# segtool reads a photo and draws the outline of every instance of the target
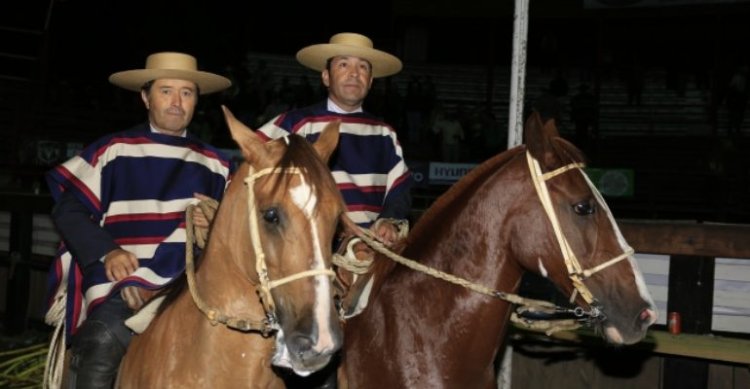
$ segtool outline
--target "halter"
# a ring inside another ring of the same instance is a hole
[[[314,269],[300,272],[284,277],[280,279],[271,281],[268,275],[268,271],[260,237],[258,223],[257,209],[253,187],[256,179],[271,174],[302,174],[300,168],[267,168],[254,172],[251,165],[247,176],[244,181],[248,189],[248,215],[250,230],[251,241],[254,248],[256,260],[256,271],[259,277],[260,283],[258,291],[262,303],[267,316],[273,323],[278,323],[275,313],[275,304],[271,293],[271,289],[302,278],[320,275],[335,276],[334,270],[328,269]]]
[[[628,257],[634,253],[633,249],[628,247],[624,253],[607,261],[589,269],[583,269],[568,241],[562,232],[559,221],[553,207],[547,186],[546,181],[575,168],[582,174],[599,204],[605,204],[601,195],[582,170],[584,163],[573,163],[543,174],[538,161],[527,152],[526,155],[533,182],[537,193],[551,223],[565,262],[568,271],[568,275],[574,285],[574,291],[571,295],[570,302],[574,302],[577,292],[590,305],[592,305],[592,313],[599,310],[594,305],[595,300],[592,294],[583,281],[592,275]]]
[[[274,288],[302,278],[320,275],[336,276],[332,269],[316,269],[299,272],[276,280],[270,280],[259,233],[257,210],[254,191],[255,180],[269,174],[303,174],[299,168],[268,168],[255,172],[251,165],[244,181],[248,189],[248,209],[249,231],[256,258],[256,271],[259,277],[260,285],[256,288],[266,315],[265,320],[259,321],[248,318],[229,316],[214,308],[209,307],[200,296],[195,285],[195,273],[192,247],[194,235],[191,212],[187,212],[187,228],[186,273],[190,292],[199,310],[205,314],[212,324],[222,323],[231,328],[243,331],[258,331],[265,337],[279,328],[278,320],[275,311],[275,304],[270,291]]]
[[[558,306],[548,301],[526,298],[516,294],[498,291],[451,274],[438,270],[392,252],[370,230],[360,229],[356,235],[376,251],[396,262],[412,269],[483,294],[502,299],[518,306],[511,316],[512,321],[524,327],[543,330],[548,334],[561,330],[571,330],[579,327],[579,322],[590,323],[604,319],[603,315],[592,294],[583,281],[592,275],[626,258],[634,252],[632,248],[627,248],[624,253],[592,268],[584,270],[571,248],[561,229],[559,221],[553,208],[546,181],[571,170],[578,169],[582,174],[599,204],[606,207],[606,204],[598,191],[583,171],[584,163],[573,163],[543,174],[537,160],[526,151],[527,159],[535,189],[551,223],[562,252],[569,276],[575,288],[570,299],[572,305],[578,292],[590,306],[589,312],[579,306],[572,309]],[[334,255],[334,261],[341,265],[353,261],[347,254],[347,257]],[[572,315],[577,319],[546,319],[558,315]],[[362,269],[357,273],[364,273],[369,269]]]

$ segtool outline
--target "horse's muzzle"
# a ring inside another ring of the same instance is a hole
[[[340,331],[333,334],[330,338],[330,342],[318,342],[306,334],[298,333],[290,335],[287,341],[285,335],[281,329],[276,336],[276,349],[272,361],[272,365],[293,370],[295,374],[304,377],[322,369],[329,363],[332,357],[340,348],[342,344],[342,336]]]

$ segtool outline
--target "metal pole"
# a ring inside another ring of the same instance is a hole
[[[528,27],[528,18],[529,0],[515,0],[514,20],[513,51],[511,73],[509,110],[508,139],[507,147],[511,148],[522,143],[524,102],[525,98],[525,80]]]
[[[515,0],[514,19],[513,50],[511,72],[508,133],[508,149],[521,144],[523,140],[523,116],[524,108],[526,59],[527,45],[529,0]],[[507,344],[496,380],[498,389],[511,389],[511,379],[513,349],[511,345]]]

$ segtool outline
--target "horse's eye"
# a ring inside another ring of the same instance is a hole
[[[581,215],[589,215],[594,213],[596,208],[594,204],[592,202],[588,201],[583,201],[573,205],[573,209],[576,214]]]
[[[265,210],[264,210],[262,214],[263,219],[268,223],[273,224],[278,224],[279,222],[279,213],[277,209],[275,208],[270,208]]]

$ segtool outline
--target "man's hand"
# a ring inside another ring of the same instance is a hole
[[[199,204],[197,206],[191,207],[192,211],[192,223],[194,230],[195,238],[195,242],[200,248],[204,248],[208,239],[210,225],[215,216],[218,206],[218,201],[199,193],[194,193],[195,199],[199,200]]]
[[[394,224],[386,222],[376,224],[373,231],[378,239],[383,242],[386,247],[390,247],[397,241],[398,233],[398,228]]]
[[[127,286],[121,289],[121,297],[127,304],[130,309],[136,310],[141,308],[145,302],[143,298],[140,293],[141,288],[134,286]]]
[[[105,273],[109,281],[118,281],[134,273],[139,266],[138,258],[131,252],[119,248],[111,251],[104,257]]]
[[[207,230],[211,222],[215,216],[216,208],[214,207],[208,207],[206,212],[204,212],[203,207],[193,207],[194,211],[192,215],[192,219],[194,227],[197,228],[206,229]],[[207,204],[216,204],[218,205],[216,201],[210,197],[199,193],[194,193],[194,197],[200,201],[204,202]]]
[[[377,238],[387,247],[392,247],[397,242],[406,237],[408,233],[408,223],[406,220],[392,219],[379,219],[372,225],[371,229]]]

